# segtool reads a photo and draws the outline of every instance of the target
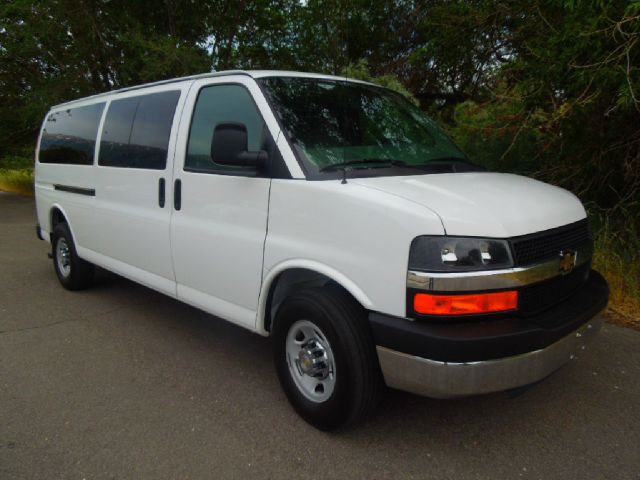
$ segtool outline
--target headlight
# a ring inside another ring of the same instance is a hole
[[[508,268],[514,266],[508,242],[504,240],[461,237],[455,237],[439,236],[435,237],[421,236],[413,240],[411,247],[409,259],[409,270],[416,270],[438,272],[458,272]]]

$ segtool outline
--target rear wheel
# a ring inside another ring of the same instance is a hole
[[[86,288],[92,284],[94,275],[94,265],[78,257],[71,233],[70,229],[66,223],[59,223],[54,228],[52,239],[52,252],[54,267],[60,283],[68,290],[78,290]]]
[[[364,309],[340,288],[324,287],[299,290],[286,299],[278,310],[273,329],[275,364],[280,381],[294,409],[309,423],[322,430],[331,430],[360,421],[375,408],[381,387],[379,366]]]

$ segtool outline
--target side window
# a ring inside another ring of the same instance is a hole
[[[260,151],[265,124],[248,90],[241,85],[215,85],[208,87],[204,87],[199,93],[194,110],[190,130],[185,166],[185,170],[193,171],[219,173],[230,172],[238,172],[238,167],[220,165],[213,162],[211,156],[211,151],[217,147],[212,144],[214,128],[220,123],[236,122],[246,124],[248,137],[248,151]]]
[[[153,169],[164,170],[166,166],[169,139],[177,103],[180,96],[180,91],[168,91],[116,100],[112,101],[108,109],[101,139],[98,164],[102,166]]]
[[[105,103],[91,105],[68,109],[51,113],[46,120],[42,135],[39,156],[40,163],[50,163],[84,165],[92,165],[94,160],[95,143],[100,120]]]

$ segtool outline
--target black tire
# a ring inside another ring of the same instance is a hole
[[[80,290],[88,287],[93,283],[94,273],[94,265],[78,257],[71,231],[66,223],[59,223],[54,228],[52,236],[52,253],[54,268],[58,278],[63,287],[69,290]],[[62,242],[67,245],[68,256],[66,262],[59,261],[60,251],[62,250],[57,245]],[[66,263],[68,267],[67,271],[60,263]]]
[[[302,289],[294,293],[283,302],[276,315],[273,330],[275,366],[282,386],[292,406],[308,423],[321,430],[328,431],[354,424],[362,420],[376,407],[382,386],[380,369],[365,310],[341,289],[328,286]],[[297,384],[289,364],[287,349],[287,337],[291,328],[300,320],[306,320],[317,327],[328,341],[335,364],[335,379],[330,396],[322,401],[311,401]]]

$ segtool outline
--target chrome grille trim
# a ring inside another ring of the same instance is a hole
[[[454,292],[491,290],[523,287],[561,275],[560,270],[561,256],[530,266],[496,270],[453,273],[453,272],[425,272],[409,270],[407,277],[407,287],[427,291]],[[590,261],[593,253],[593,246],[589,244],[575,249],[577,256],[574,268]]]

